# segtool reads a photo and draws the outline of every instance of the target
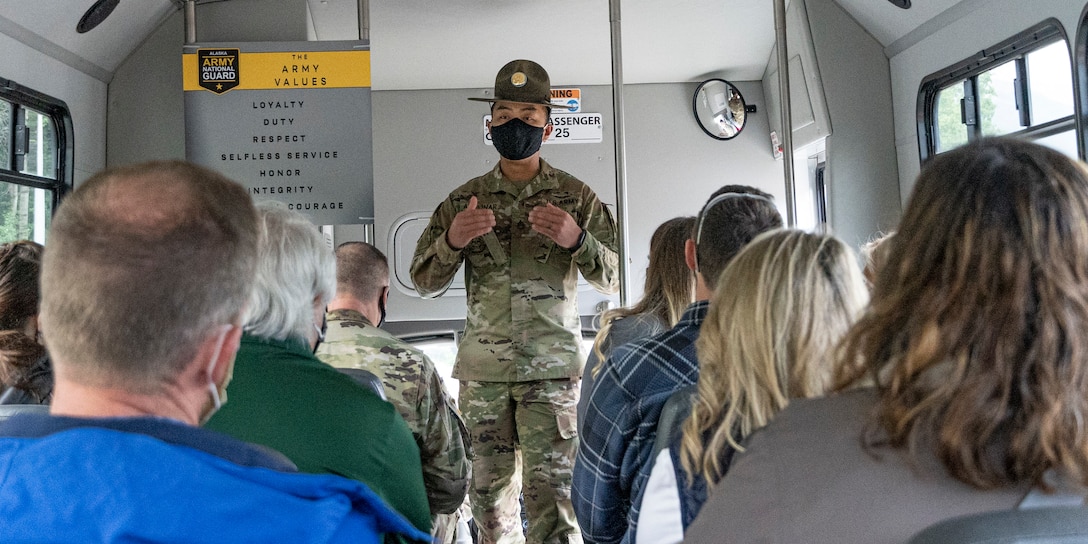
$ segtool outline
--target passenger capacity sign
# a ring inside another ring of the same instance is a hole
[[[219,43],[185,46],[183,57],[183,85],[185,93],[186,151],[187,159],[218,171],[244,185],[256,201],[277,200],[309,217],[316,225],[372,223],[374,218],[369,47],[362,42]]]
[[[553,110],[551,117],[553,128],[551,135],[543,144],[565,144],[600,143],[603,139],[603,132],[602,115],[598,113],[557,113]],[[484,125],[484,144],[492,145],[491,136],[486,124],[491,120],[491,114],[483,117]]]

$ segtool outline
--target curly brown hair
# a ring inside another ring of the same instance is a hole
[[[1088,296],[1088,170],[1084,165],[1044,146],[1009,138],[982,139],[934,158],[921,172],[889,251],[893,257],[877,274],[870,308],[844,340],[838,386],[844,389],[867,379],[875,382],[881,394],[877,409],[864,441],[870,447],[882,442],[917,453],[932,450],[954,478],[982,489],[1026,482],[1038,483],[1044,471],[1055,468],[1088,485]]]
[[[35,370],[45,355],[45,349],[37,340],[23,332],[29,320],[37,315],[40,301],[39,279],[41,266],[42,246],[32,241],[23,240],[0,245],[0,390],[5,386],[15,387],[25,391],[41,401],[47,398],[52,387],[51,380],[43,380]]]

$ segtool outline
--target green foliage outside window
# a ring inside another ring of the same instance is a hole
[[[964,83],[960,81],[941,90],[938,95],[937,114],[937,121],[939,141],[937,152],[942,152],[955,148],[968,142],[968,126],[962,123],[961,101],[964,97]],[[979,75],[977,79],[980,99],[979,111],[983,134],[992,134],[996,132],[994,117],[997,109],[997,94],[993,81],[992,74],[987,72]]]

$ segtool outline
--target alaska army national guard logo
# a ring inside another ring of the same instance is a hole
[[[222,94],[239,85],[239,49],[199,49],[198,54],[199,85],[203,88],[218,94]]]

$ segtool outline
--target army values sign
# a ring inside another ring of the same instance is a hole
[[[288,43],[232,43],[186,45],[183,56],[187,159],[196,163],[210,167],[245,185],[255,200],[277,200],[309,217],[317,225],[372,223],[374,217],[371,121],[370,48],[363,42],[292,42]]]

